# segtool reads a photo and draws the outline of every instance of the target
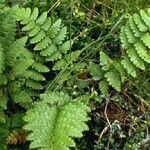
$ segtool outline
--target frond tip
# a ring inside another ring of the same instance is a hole
[[[71,100],[66,94],[62,93],[51,93],[42,96],[43,100],[40,102],[36,104],[34,108],[28,111],[24,119],[27,123],[24,128],[25,129],[32,132],[29,134],[28,138],[31,142],[30,148],[32,149],[47,150],[69,150],[70,147],[74,147],[75,145],[73,138],[79,138],[83,136],[82,133],[83,131],[88,130],[88,126],[84,123],[89,120],[89,119],[86,113],[90,111],[90,108],[81,100]],[[59,98],[61,102],[60,104],[59,102]],[[63,100],[61,99],[64,98]]]

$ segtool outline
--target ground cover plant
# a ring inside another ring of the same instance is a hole
[[[44,150],[150,150],[150,89],[149,73],[150,65],[150,2],[146,0],[142,1],[92,0],[34,0],[19,0],[0,0],[0,150],[27,150],[31,149]]]

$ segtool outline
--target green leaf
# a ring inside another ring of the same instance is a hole
[[[150,17],[144,10],[140,10],[140,14],[142,19],[147,26],[150,27]]]
[[[147,33],[143,34],[141,38],[141,39],[146,46],[150,49],[150,35],[147,31]]]
[[[56,62],[53,68],[53,70],[60,70],[66,67],[68,63],[67,62],[65,59],[60,59],[60,60]]]
[[[59,49],[62,53],[66,54],[67,52],[71,47],[73,43],[74,42],[69,40],[65,42],[60,46],[59,45]]]
[[[52,61],[56,60],[61,59],[62,55],[58,50],[56,51],[54,51],[51,55],[46,58],[46,61]]]
[[[148,31],[148,26],[146,26],[146,25],[139,15],[138,14],[134,14],[133,17],[134,20],[137,26],[141,32],[145,32]]]
[[[42,25],[45,21],[47,17],[47,12],[42,13],[41,15],[36,21],[37,24]]]
[[[0,74],[3,73],[4,67],[4,59],[5,61],[3,50],[0,44]]]
[[[128,23],[125,27],[125,33],[127,37],[129,43],[135,43],[137,40],[137,38],[135,37],[133,32]]]
[[[116,70],[111,70],[109,71],[104,75],[109,84],[110,85],[116,89],[117,91],[121,91],[121,80],[119,74]]]
[[[123,48],[126,49],[130,47],[130,43],[128,41],[127,37],[125,33],[125,26],[122,26],[120,36],[120,38],[122,45]]]
[[[54,38],[58,33],[60,29],[61,23],[61,19],[58,19],[51,27],[48,32],[48,35],[52,38]]]
[[[43,56],[51,56],[56,50],[57,52],[57,48],[55,44],[51,43],[47,48],[40,52],[40,55]]]
[[[64,56],[66,57],[64,57],[68,63],[73,62],[75,62],[78,58],[81,53],[81,51],[79,50],[71,52],[68,54]]]
[[[38,34],[40,30],[40,27],[39,26],[35,26],[29,33],[29,37],[32,37]]]
[[[28,31],[34,28],[36,24],[34,23],[36,22],[32,21],[30,22],[25,26],[21,29],[24,31]]]
[[[141,37],[142,34],[139,30],[137,26],[134,21],[133,16],[130,16],[129,20],[129,24],[133,32],[135,37]]]
[[[28,111],[26,117],[25,115],[24,120],[28,123],[23,127],[27,130],[31,132],[28,137],[28,140],[32,141],[31,142],[30,149],[37,149],[48,150],[52,149],[57,150],[66,150],[70,148],[75,146],[75,141],[71,138],[78,138],[83,137],[82,132],[89,129],[85,123],[87,120],[88,122],[87,112],[91,111],[90,110],[81,100],[68,102],[70,98],[62,96],[58,97],[56,92],[56,94],[51,96],[51,94],[48,95],[49,97],[40,102],[32,109]],[[57,101],[59,102],[59,98],[62,103],[58,104]],[[57,100],[53,102],[56,98]],[[41,129],[41,125],[42,123],[42,127]]]
[[[8,99],[6,95],[3,91],[4,90],[0,89],[0,99],[1,97],[0,102],[0,108],[6,109],[7,107],[7,101]]]
[[[39,82],[32,80],[27,80],[26,85],[26,86],[35,90],[42,90],[43,88],[43,87]]]
[[[39,62],[35,62],[34,65],[33,63],[31,67],[39,72],[49,72],[49,68],[41,63]]]
[[[93,77],[94,80],[99,80],[103,78],[103,72],[99,64],[96,64],[92,62],[90,62],[89,65],[88,70],[89,68],[90,73]]]
[[[48,30],[50,27],[52,23],[52,22],[51,18],[47,18],[43,25],[42,24],[41,29],[46,30],[44,31],[48,31]]]
[[[36,21],[37,17],[38,19],[39,11],[37,7],[35,8],[34,9],[30,17],[31,20]]]
[[[150,55],[148,53],[147,47],[145,47],[145,46],[140,40],[138,43],[137,41],[134,45],[135,48],[138,54],[145,62],[150,63]]]
[[[51,40],[47,37],[44,38],[44,39],[37,44],[34,48],[34,50],[42,50],[46,48],[47,46],[48,48],[48,46],[51,42]]]
[[[19,91],[21,92],[15,93],[13,94],[13,98],[14,102],[19,103],[31,103],[32,101],[31,97],[29,96],[27,92],[23,91]]]
[[[67,29],[68,28],[64,27],[62,28],[61,28],[57,35],[54,39],[53,42],[59,45],[61,45],[65,38],[67,33]]]
[[[131,48],[127,50],[127,53],[129,57],[131,62],[133,62],[134,65],[139,68],[143,70],[145,70],[145,67],[144,62],[139,56],[134,48]]]
[[[136,72],[136,68],[131,62],[127,56],[124,56],[124,57],[121,63],[122,63],[123,67],[126,69],[127,73],[134,77],[138,76],[137,75]]]
[[[99,87],[102,94],[102,95],[107,96],[109,93],[109,85],[106,79],[102,80],[99,82]]]
[[[36,35],[32,38],[30,42],[33,43],[37,43],[41,41],[43,39],[45,38],[43,37],[47,37],[46,36],[45,32],[41,30],[41,31],[36,34],[38,35]]]
[[[100,51],[100,65],[101,65],[103,70],[108,70],[111,62],[111,59],[107,56],[109,55],[107,55],[102,51]]]

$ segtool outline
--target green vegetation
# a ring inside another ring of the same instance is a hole
[[[44,150],[148,150],[150,147],[150,84],[149,78],[150,60],[150,11],[149,1],[111,0],[31,0],[0,0],[0,150],[27,150],[31,149]]]

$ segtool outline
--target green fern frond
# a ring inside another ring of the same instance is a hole
[[[45,60],[48,61],[56,61],[62,58],[62,56],[61,52],[57,51],[53,52],[48,58],[47,56]]]
[[[49,72],[49,68],[41,63],[40,62],[37,62],[33,63],[31,67],[39,72]]]
[[[150,39],[150,34],[148,33],[146,33],[142,35],[141,39],[144,44],[150,49],[150,41],[149,43]]]
[[[55,63],[54,67],[52,68],[55,70],[59,70],[65,68],[67,65],[72,63],[76,61],[81,53],[81,51],[79,50],[77,51],[75,51],[65,55],[65,56]]]
[[[54,38],[58,33],[60,31],[61,23],[62,22],[61,19],[58,19],[51,27],[49,31],[48,29],[48,35],[52,38]]]
[[[104,75],[109,84],[113,87],[118,91],[122,90],[121,89],[121,81],[120,76],[118,72],[114,70],[111,70],[109,71]]]
[[[9,46],[11,45],[15,38],[16,24],[15,13],[15,9],[14,7],[9,9],[7,10],[9,11],[7,11],[2,15],[0,25],[0,37],[1,43],[3,46],[3,48],[8,49]]]
[[[13,95],[13,99],[15,103],[31,103],[32,101],[32,100],[28,93],[24,91],[19,91],[21,92],[15,93]]]
[[[135,43],[137,40],[137,38],[135,37],[133,32],[129,25],[130,24],[126,24],[125,29],[125,33],[127,37],[129,43]]]
[[[148,26],[146,26],[146,25],[142,19],[141,19],[140,15],[136,14],[135,15],[134,13],[133,18],[137,26],[141,32],[145,32],[148,31]]]
[[[134,65],[142,70],[145,70],[145,67],[144,62],[139,56],[136,52],[137,51],[133,48],[131,48],[127,50],[127,53],[129,57],[131,62],[133,62]]]
[[[125,69],[126,69],[127,73],[133,76],[134,77],[136,77],[136,67],[142,70],[145,70],[147,65],[145,64],[150,62],[150,57],[149,53],[150,45],[149,43],[150,39],[149,29],[150,23],[150,16],[148,15],[148,11],[146,12],[145,10],[141,10],[140,12],[140,16],[139,14],[135,14],[132,16],[130,16],[127,22],[125,27],[123,26],[121,30],[120,38],[122,43],[123,43],[122,45],[125,50],[125,53],[127,53],[128,57],[126,56],[123,57],[122,64]],[[127,40],[128,38],[128,42],[127,44]],[[128,44],[129,43],[131,44]]]
[[[109,55],[107,55],[102,51],[100,51],[100,63],[103,69],[104,70],[108,70],[111,62],[111,59],[107,56]]]
[[[23,74],[31,65],[32,65],[34,61],[31,59],[21,59],[17,61],[17,64],[13,67],[13,71],[12,71],[15,77],[16,76]]]
[[[44,50],[40,52],[40,55],[43,56],[51,56],[55,51],[56,53],[57,49],[56,45],[52,43],[53,44],[51,44]]]
[[[51,42],[50,38],[46,37],[40,41],[34,48],[34,50],[42,50],[48,47],[49,44],[51,44]]]
[[[39,32],[32,38],[30,42],[33,44],[34,43],[38,43],[39,42],[46,37],[46,35],[44,31],[41,31]]]
[[[102,94],[102,95],[107,96],[109,93],[109,85],[106,79],[104,79],[100,81],[99,84],[99,88]]]
[[[92,62],[91,61],[88,68],[90,72],[90,73],[92,76],[94,80],[99,80],[103,78],[104,73],[99,64],[96,64]]]
[[[2,46],[0,44],[0,74],[3,73],[4,67],[5,56],[4,55]]]
[[[32,109],[27,112],[27,114],[24,119],[27,123],[24,128],[27,130],[31,132],[28,137],[28,138],[31,142],[30,148],[33,149],[37,149],[48,150],[52,149],[59,150],[66,150],[70,148],[75,146],[75,141],[71,138],[78,138],[83,137],[82,132],[89,129],[85,123],[87,120],[88,122],[87,112],[91,111],[90,110],[82,101],[82,99],[77,101],[78,100],[73,100],[73,101],[67,96],[63,94],[54,93],[56,94],[53,93],[43,96],[44,99],[40,102]],[[41,123],[42,125],[42,130],[41,127]]]
[[[66,36],[67,32],[67,28],[65,27],[64,27],[61,29],[60,30],[57,35],[54,39],[54,43],[59,44],[57,45],[61,45],[63,42]]]
[[[8,99],[6,95],[3,90],[4,89],[0,89],[0,99],[1,97],[0,104],[0,108],[6,109],[7,107],[7,99]]]
[[[42,83],[36,82],[33,80],[27,80],[26,85],[28,87],[34,90],[42,90],[43,88],[44,87],[40,84]]]
[[[135,37],[141,37],[142,34],[139,30],[135,22],[134,21],[133,16],[130,16],[129,20],[129,24],[133,32]]]
[[[130,59],[126,56],[125,55],[121,63],[129,75],[133,76],[134,77],[138,76],[137,75],[136,71],[136,67],[131,63]]]
[[[68,64],[66,60],[65,59],[61,59],[54,65],[53,70],[60,70],[64,68],[66,68],[64,67],[68,65]]]
[[[149,27],[150,27],[150,16],[147,14],[148,13],[143,10],[140,10],[140,15],[145,24]]]
[[[120,38],[122,45],[122,47],[126,49],[130,47],[130,43],[128,41],[127,37],[125,33],[125,27],[124,25],[121,29]]]
[[[41,74],[35,71],[28,70],[24,73],[26,78],[28,78],[32,79],[36,81],[45,81],[45,77]]]
[[[63,53],[64,54],[68,53],[67,52],[71,47],[73,43],[74,42],[69,40],[65,42],[60,46],[59,47],[59,51]]]
[[[138,54],[145,62],[150,63],[150,54],[149,56],[148,51],[146,45],[145,47],[143,43],[139,41],[140,42],[136,42],[134,45],[135,48]]]

